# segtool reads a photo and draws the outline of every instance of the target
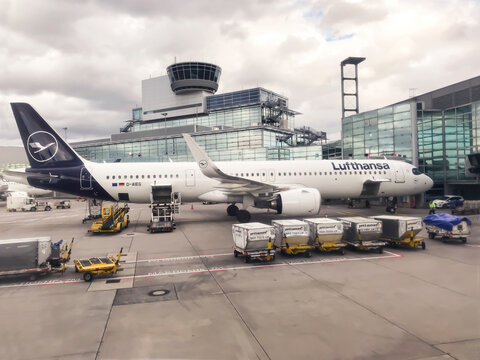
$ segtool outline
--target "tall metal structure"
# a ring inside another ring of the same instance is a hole
[[[359,112],[358,87],[358,64],[364,61],[367,58],[361,57],[348,57],[341,62],[341,79],[342,101],[342,118],[346,117],[346,112],[355,112],[357,115]],[[355,71],[353,77],[345,76],[344,69],[346,65],[353,65]],[[345,92],[345,81],[349,82],[353,81],[355,86],[355,92]],[[346,102],[353,97],[355,101],[355,107],[347,107]]]

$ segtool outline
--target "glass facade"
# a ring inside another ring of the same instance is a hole
[[[343,145],[343,153],[345,158],[351,157],[356,159],[365,158],[371,156],[400,156],[412,161],[412,125],[411,106],[415,105],[407,102],[355,115],[344,118],[342,123]]]
[[[417,111],[419,167],[437,182],[446,182],[458,180],[466,180],[465,173],[465,159],[466,155],[480,151],[480,102],[476,102],[468,105],[447,109],[443,111]]]
[[[215,132],[214,133],[193,135],[195,140],[205,150],[214,161],[268,160],[317,159],[322,159],[322,146],[318,145],[302,147],[283,147],[278,139],[279,133],[273,129],[261,128]],[[119,160],[125,162],[158,162],[179,161],[194,161],[183,138],[179,135],[167,138],[117,143],[107,143],[102,145],[76,146],[75,150],[83,157],[94,162],[114,162]]]

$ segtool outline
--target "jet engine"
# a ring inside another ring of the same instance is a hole
[[[319,190],[312,188],[301,188],[299,189],[294,189],[280,192],[275,200],[270,203],[270,208],[277,210],[278,214],[281,214],[289,216],[294,216],[315,215],[319,213],[321,204],[321,196]]]

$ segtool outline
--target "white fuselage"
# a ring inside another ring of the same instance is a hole
[[[317,188],[324,199],[349,198],[360,198],[365,181],[381,181],[377,197],[398,196],[417,194],[430,189],[433,183],[429,177],[423,174],[414,174],[412,165],[401,161],[375,159],[371,160],[316,160],[216,162],[217,167],[226,174],[278,186]],[[171,184],[174,192],[180,192],[184,203],[210,199],[204,195],[215,191],[221,182],[204,176],[195,162],[183,163],[100,163],[86,162],[85,166],[96,181],[115,199],[119,200],[119,193],[128,193],[130,203],[150,203],[151,184]]]

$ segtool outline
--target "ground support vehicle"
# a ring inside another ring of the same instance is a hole
[[[176,192],[172,192],[172,184],[159,185],[152,185],[151,200],[151,211],[152,209],[151,219],[147,227],[147,230],[152,233],[159,232],[170,232],[175,229],[174,214],[179,214],[179,206],[181,202],[180,193]]]
[[[311,218],[303,220],[309,224],[310,234],[310,241],[314,243],[317,250],[321,252],[329,252],[336,251],[343,255],[346,244],[342,242],[343,232],[343,222],[329,218]]]
[[[380,216],[373,216],[371,217],[382,222],[382,235],[380,240],[386,242],[393,247],[400,246],[416,248],[420,247],[425,250],[426,246],[422,238],[417,238],[416,236],[423,228],[422,218],[418,217],[397,216],[389,215],[382,215]]]
[[[479,214],[480,212],[480,201],[478,200],[465,200],[461,206],[458,206],[451,209],[451,213],[454,214],[460,214],[462,215],[470,213],[471,214]]]
[[[305,222],[298,220],[272,220],[272,224],[275,230],[275,237],[274,248],[280,248],[281,255],[292,255],[303,254],[308,257],[311,257],[312,251],[315,247],[313,242],[310,240],[309,231],[309,225]]]
[[[130,208],[126,204],[122,207],[117,205],[113,206],[102,206],[102,217],[94,222],[88,232],[93,233],[114,233],[121,232],[123,229],[128,227],[129,221],[127,214]]]
[[[71,208],[71,204],[69,200],[62,200],[55,203],[55,205],[56,209],[64,209],[68,208],[69,209]]]
[[[25,211],[36,211],[36,203],[34,198],[29,196],[24,192],[12,192],[7,194],[7,202],[6,207],[8,212]]]
[[[50,202],[41,200],[39,200],[35,202],[35,210],[31,209],[31,211],[49,211],[52,209],[52,205]]]
[[[112,256],[103,257],[97,258],[97,257],[88,259],[80,260],[74,259],[75,272],[79,272],[83,273],[83,279],[88,282],[93,280],[94,276],[99,275],[111,275],[116,273],[121,266],[119,262],[122,254],[123,248],[121,248],[116,258]]]
[[[471,221],[465,217],[460,217],[444,213],[439,213],[437,214],[430,215],[424,218],[424,222],[430,239],[440,237],[442,241],[455,240],[465,243],[470,235],[470,231]]]
[[[0,240],[0,276],[28,275],[34,279],[37,275],[50,272],[56,270],[65,272],[66,264],[69,261],[74,239],[62,249],[61,245],[63,240],[53,244],[50,237],[38,237],[34,238],[29,238]]]
[[[102,217],[102,209],[103,201],[98,201],[95,199],[88,199],[87,203],[86,216],[82,221],[82,223],[84,223],[89,220],[98,219]]]
[[[275,260],[275,250],[273,245],[275,240],[275,230],[273,226],[268,225],[256,222],[251,223],[233,224],[232,228],[234,256],[243,255],[244,262],[248,263],[252,260],[271,261]]]
[[[362,217],[342,217],[337,219],[342,221],[344,228],[343,241],[351,247],[358,250],[367,251],[377,251],[382,254],[386,242],[380,240],[382,232],[382,223],[379,221],[374,219]]]

